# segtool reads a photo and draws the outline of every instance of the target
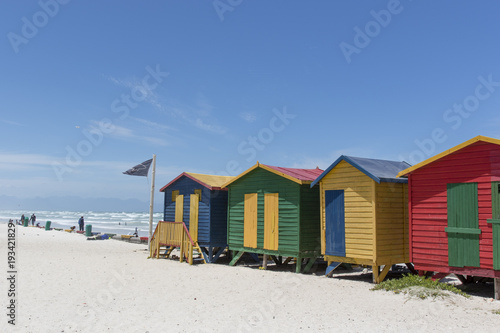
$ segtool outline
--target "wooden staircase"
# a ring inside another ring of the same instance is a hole
[[[181,222],[159,221],[151,240],[150,245],[150,258],[169,258],[175,248],[179,248],[180,252],[179,261],[182,262],[185,260],[192,266],[194,259],[193,255],[198,254],[205,264],[206,262],[201,249],[196,241],[193,240],[185,224]]]

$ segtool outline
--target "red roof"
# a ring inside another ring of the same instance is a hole
[[[257,168],[261,168],[277,175],[288,179],[302,185],[311,183],[324,172],[317,167],[316,169],[309,169],[289,168],[273,166],[261,164],[258,161],[255,165],[245,171],[228,182],[222,185],[222,187],[226,187],[243,177]]]
[[[272,169],[290,176],[302,181],[313,181],[322,174],[324,170],[319,169],[318,167],[314,169],[308,169],[290,168],[274,166],[266,165],[268,167]]]

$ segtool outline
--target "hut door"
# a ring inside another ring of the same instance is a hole
[[[197,194],[191,194],[190,197],[190,213],[189,228],[189,232],[191,236],[193,241],[197,242],[198,240],[198,223],[199,201],[199,195]]]
[[[457,184],[447,184],[448,216],[448,227],[444,229],[448,235],[448,265],[454,267],[463,267],[467,266],[476,267],[480,267],[479,252],[479,236],[481,232],[479,228],[477,183],[461,183]]]
[[[264,199],[264,249],[273,250],[278,250],[279,232],[279,193],[266,193]]]
[[[183,195],[179,195],[176,197],[175,204],[175,222],[183,222],[183,209],[184,197]]]
[[[251,193],[249,194],[245,194],[244,203],[244,247],[257,248],[257,213],[258,193]]]
[[[344,198],[344,190],[325,190],[325,255],[341,256],[343,257],[346,255],[345,250],[345,221]]]
[[[487,222],[492,224],[493,244],[493,270],[500,270],[500,182],[492,182],[492,219],[488,219]]]

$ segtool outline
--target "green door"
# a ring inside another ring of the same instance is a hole
[[[447,198],[448,204],[447,208],[448,214],[448,227],[444,229],[448,235],[448,250],[449,266],[456,267],[480,267],[479,250],[479,236],[482,232],[479,228],[478,209],[478,198],[477,183],[461,183],[459,184],[448,184],[447,189]]]
[[[492,182],[492,219],[488,219],[487,222],[492,224],[493,254],[493,266],[494,270],[500,270],[500,195],[499,193],[500,189],[500,185],[499,187],[500,182]]]

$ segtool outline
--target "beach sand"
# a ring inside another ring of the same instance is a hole
[[[316,275],[295,274],[290,271],[261,270],[240,265],[235,267],[219,264],[202,264],[190,266],[177,260],[147,259],[147,245],[130,243],[113,240],[89,241],[83,235],[17,226],[16,249],[17,253],[16,326],[8,325],[5,313],[0,320],[0,332],[204,332],[391,332],[414,331],[441,332],[499,332],[500,315],[492,312],[500,309],[500,302],[484,297],[472,297],[468,299],[455,295],[441,299],[413,299],[405,295],[382,291],[371,291],[370,279],[359,274],[346,274],[332,278]],[[7,225],[2,223],[0,229],[2,268],[7,276]],[[8,303],[6,278],[2,278],[1,289],[3,314]]]

